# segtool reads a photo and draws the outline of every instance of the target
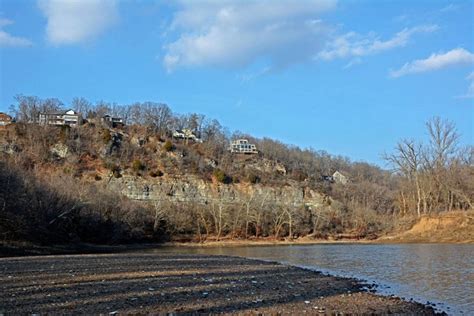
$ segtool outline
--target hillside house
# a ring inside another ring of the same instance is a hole
[[[5,113],[1,112],[0,113],[0,127],[4,127],[13,123],[13,118],[9,115]]]
[[[349,181],[349,177],[344,174],[338,171],[336,171],[332,176],[334,182],[346,185]]]
[[[101,122],[112,128],[121,127],[125,126],[125,125],[122,118],[118,117],[113,117],[109,115],[106,115],[101,118]]]
[[[39,113],[39,124],[44,125],[69,126],[76,126],[81,125],[83,120],[81,114],[76,112],[72,110],[68,110],[64,112],[48,113]]]
[[[177,139],[192,140],[196,142],[202,142],[202,140],[194,134],[191,130],[187,129],[178,130],[180,129],[176,130],[172,133],[173,138]]]
[[[327,175],[323,175],[321,178],[322,181],[330,183],[334,182],[334,180],[333,176]]]
[[[249,143],[247,139],[238,139],[231,142],[230,149],[231,153],[239,153],[250,154],[254,154],[258,153],[256,146],[257,145],[251,144]]]

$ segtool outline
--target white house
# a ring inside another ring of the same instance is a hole
[[[349,181],[348,177],[342,173],[338,171],[336,171],[332,176],[334,182],[343,184],[347,184]]]
[[[39,113],[39,123],[43,125],[47,125],[68,126],[76,126],[82,124],[82,114],[78,113],[73,110],[68,110],[64,112],[48,113]]]
[[[179,139],[192,140],[196,142],[202,142],[202,140],[194,134],[191,130],[187,129],[178,130],[180,129],[176,130],[172,133],[173,138]]]
[[[258,153],[256,146],[254,144],[250,144],[247,139],[238,139],[233,141],[232,141],[230,146],[230,150],[233,154],[234,153],[255,154]]]

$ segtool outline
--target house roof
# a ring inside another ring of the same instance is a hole
[[[63,115],[67,114],[70,115],[76,115],[80,114],[71,109],[68,109],[68,110],[61,112],[43,112],[39,114],[46,115]]]
[[[333,176],[337,174],[341,175],[347,178],[350,176],[347,174],[347,173],[339,171],[340,170],[336,170],[333,174]]]

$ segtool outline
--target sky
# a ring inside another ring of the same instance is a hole
[[[298,0],[202,0],[155,1],[135,0],[0,0],[0,111],[8,111],[17,94],[59,98],[67,106],[74,97],[84,97],[94,103],[101,100],[123,104],[147,101],[167,103],[175,113],[201,113],[218,120],[226,127],[259,137],[270,137],[287,143],[349,157],[355,161],[365,161],[385,167],[381,155],[392,150],[399,139],[427,140],[425,122],[435,116],[455,122],[461,137],[461,145],[473,145],[474,130],[474,1]]]

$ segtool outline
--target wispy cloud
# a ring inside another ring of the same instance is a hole
[[[347,69],[351,68],[356,65],[358,65],[362,63],[362,59],[359,57],[357,57],[353,59],[346,64],[343,68],[343,69]]]
[[[317,59],[326,60],[332,60],[340,58],[357,57],[361,57],[376,54],[396,48],[406,46],[413,35],[420,33],[430,33],[438,30],[438,25],[424,25],[411,28],[406,28],[395,34],[392,38],[385,40],[381,40],[378,36],[373,33],[365,36],[352,32],[339,36],[330,41],[324,50],[317,54]]]
[[[275,1],[271,0],[261,0],[233,1],[229,0],[215,1],[180,1],[181,9],[175,14],[170,30],[177,34],[177,39],[165,45],[165,55],[163,59],[163,63],[168,72],[183,66],[204,66],[211,65],[229,67],[246,66],[258,60],[266,60],[270,64],[279,66],[309,60],[320,49],[324,42],[323,38],[328,34],[328,27],[318,17],[321,13],[334,9],[336,5],[336,0],[301,0],[296,2],[288,0]]]
[[[3,30],[3,28],[9,25],[13,24],[13,21],[8,19],[2,18],[0,18],[0,47],[24,47],[31,46],[33,43],[28,39],[22,37],[18,37],[11,34]]]
[[[444,53],[435,53],[424,59],[415,60],[411,62],[406,63],[399,69],[390,71],[390,76],[395,78],[407,75],[433,71],[453,66],[460,65],[470,65],[474,64],[474,54],[462,48],[457,48]]]
[[[88,41],[97,37],[110,27],[116,20],[118,16],[118,12],[116,0],[39,0],[38,4],[41,10],[47,19],[46,35],[49,42],[56,45],[67,44],[74,44]]]
[[[474,71],[470,73],[465,79],[469,81],[469,85],[467,91],[464,95],[457,96],[457,98],[474,98]]]
[[[246,73],[242,75],[239,76],[240,79],[242,83],[246,83],[256,79],[267,74],[272,71],[272,68],[268,66],[267,67],[263,67],[263,68],[255,72]]]
[[[460,7],[459,5],[451,3],[451,4],[448,5],[440,9],[440,12],[444,13],[447,12],[455,11],[459,9]]]

